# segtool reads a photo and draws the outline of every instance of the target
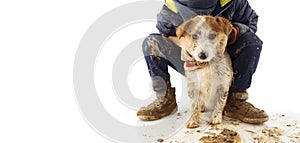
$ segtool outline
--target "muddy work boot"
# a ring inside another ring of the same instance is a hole
[[[146,107],[141,107],[137,113],[137,117],[141,119],[141,120],[150,121],[157,120],[169,115],[175,110],[177,110],[177,107],[175,95],[175,88],[172,88],[169,83],[166,91],[158,92],[156,93],[157,99],[155,100],[150,104]]]
[[[243,92],[235,92],[230,95],[229,96],[226,104],[224,108],[224,115],[231,118],[237,119],[243,122],[251,124],[260,124],[265,122],[269,120],[269,118],[265,111],[259,109],[253,106],[251,103],[245,101],[248,99],[248,93],[245,91],[241,91]]]

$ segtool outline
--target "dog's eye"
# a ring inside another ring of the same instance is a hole
[[[199,39],[198,38],[198,35],[196,34],[192,34],[192,38],[195,40]]]
[[[216,35],[217,34],[209,34],[209,37],[208,38],[212,40],[215,39]]]

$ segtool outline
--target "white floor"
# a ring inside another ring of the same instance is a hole
[[[222,124],[214,126],[209,125],[206,118],[202,123],[201,127],[193,129],[188,129],[183,126],[179,129],[176,130],[174,134],[167,138],[163,138],[167,132],[174,132],[172,131],[163,131],[163,129],[154,129],[148,132],[150,134],[145,134],[144,137],[154,141],[155,142],[174,143],[198,143],[200,138],[207,136],[211,137],[216,136],[224,129],[228,129],[237,132],[241,139],[241,141],[236,141],[243,143],[277,143],[300,143],[300,116],[296,114],[271,114],[269,121],[264,124],[260,125],[253,125],[242,123],[238,121],[225,117]],[[179,113],[175,113],[171,116],[162,120],[170,120],[169,124],[166,126],[170,126],[172,130],[177,127],[171,127],[177,124],[176,123],[175,120],[184,120],[189,116],[189,113],[185,113],[181,111],[177,112]],[[172,118],[177,118],[173,121]],[[209,114],[207,112],[204,116]]]

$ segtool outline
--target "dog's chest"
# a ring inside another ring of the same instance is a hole
[[[193,83],[197,85],[201,85],[200,84],[204,82],[202,81],[211,81],[212,79],[211,71],[210,66],[206,66],[205,68],[202,68],[190,71],[186,71],[187,78],[189,83]],[[200,82],[201,81],[203,82]]]

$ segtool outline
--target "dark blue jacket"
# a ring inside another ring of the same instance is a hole
[[[254,34],[257,30],[258,15],[255,12],[250,6],[247,0],[219,0],[215,10],[211,13],[208,14],[215,16],[221,16],[230,20],[234,27],[238,29],[240,35],[246,32],[254,32]],[[176,34],[175,35],[176,28],[184,22],[183,18],[180,16],[176,10],[176,6],[174,5],[173,0],[166,0],[165,4],[160,12],[157,16],[157,24],[156,26],[160,32],[162,34],[166,36],[175,36]]]

